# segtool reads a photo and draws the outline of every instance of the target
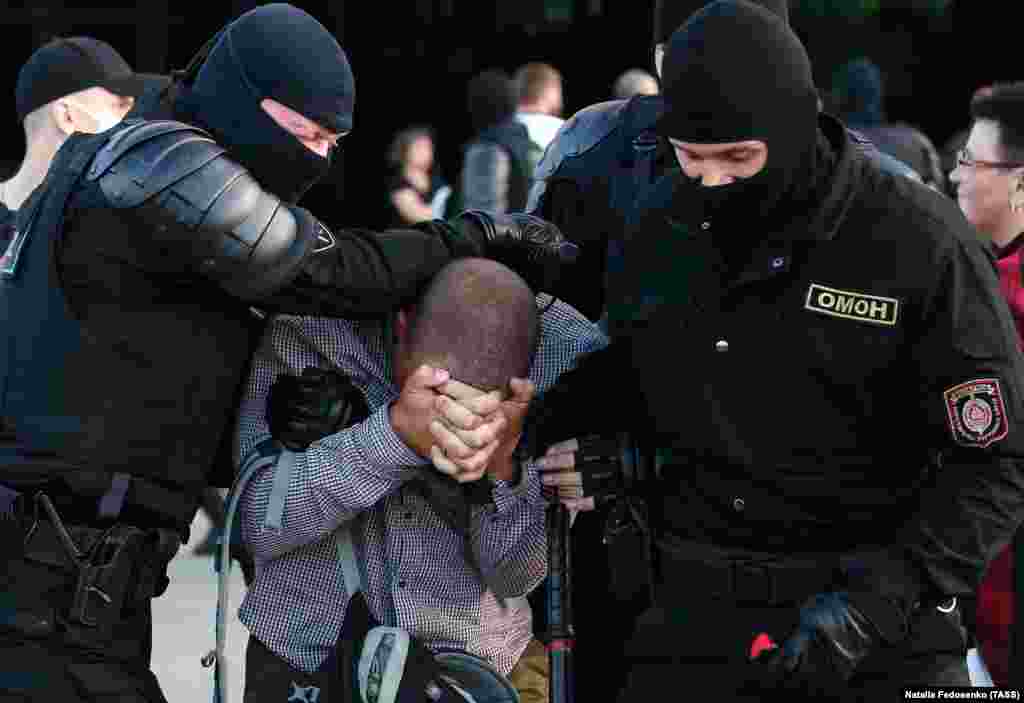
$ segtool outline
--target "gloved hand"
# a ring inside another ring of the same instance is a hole
[[[885,644],[892,644],[906,636],[907,615],[894,602],[870,592],[833,592],[815,595],[801,607],[798,627],[780,647],[761,652],[753,662],[754,672],[752,679],[762,689],[796,690],[814,696],[836,696],[843,690],[861,662],[877,648]]]
[[[579,248],[567,240],[555,225],[535,216],[524,214],[494,214],[476,210],[462,212],[453,222],[463,233],[475,240],[482,254],[507,266],[521,276],[535,292],[551,291],[563,265],[572,263],[578,256]]]
[[[559,500],[569,509],[586,511],[594,509],[623,495],[625,486],[620,440],[616,437],[606,437],[591,435],[578,440],[572,439],[552,445],[537,461],[545,496],[551,500]]]
[[[348,377],[336,371],[307,367],[299,377],[288,375],[280,375],[271,388],[268,399],[267,417],[272,435],[291,451],[304,451],[313,442],[368,417],[369,411],[360,391],[353,385]]]

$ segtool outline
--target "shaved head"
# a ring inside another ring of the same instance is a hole
[[[447,369],[453,378],[485,391],[506,388],[511,377],[528,377],[538,333],[538,315],[534,294],[522,278],[503,265],[488,259],[464,258],[452,262],[438,272],[414,309],[409,311],[408,326],[403,352],[406,357],[405,364],[410,369],[424,363]]]

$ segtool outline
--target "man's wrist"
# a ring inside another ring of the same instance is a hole
[[[503,481],[511,485],[516,485],[519,481],[521,472],[519,462],[511,455],[506,457],[502,457],[492,461],[489,467],[488,473],[493,479]]]
[[[389,416],[390,407],[383,405],[372,412],[367,421],[351,428],[352,440],[359,451],[366,468],[386,479],[403,480],[410,478],[408,469],[425,465],[427,461],[414,450],[397,434]]]
[[[424,456],[418,449],[411,440],[413,434],[407,431],[408,424],[407,415],[402,410],[400,403],[394,400],[388,407],[388,416],[392,429],[399,440],[410,450],[422,457]]]

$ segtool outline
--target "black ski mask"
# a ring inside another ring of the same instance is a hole
[[[656,0],[653,19],[653,44],[666,43],[674,31],[678,28],[694,13],[704,7],[707,3],[703,0]],[[751,0],[751,1],[772,11],[780,17],[788,24],[789,20],[788,0]]]
[[[286,202],[294,203],[330,171],[333,149],[325,159],[308,148],[261,109],[261,101],[269,97],[330,131],[342,133],[352,129],[355,86],[348,58],[334,37],[313,16],[291,5],[278,3],[261,6],[246,13],[220,31],[191,84],[184,87],[176,101],[174,110],[185,119],[209,131],[263,186]]]
[[[700,185],[699,180],[687,180],[678,191],[677,200],[687,208],[697,208],[693,216],[730,219],[738,217],[770,218],[784,203],[800,198],[814,181],[818,110],[817,95],[807,51],[782,17],[770,10],[745,0],[719,0],[698,11],[670,37],[663,64],[663,93],[667,109],[657,128],[662,135],[688,143],[715,144],[759,140],[768,145],[766,166],[754,176],[711,188]]]

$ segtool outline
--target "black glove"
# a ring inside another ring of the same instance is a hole
[[[596,507],[603,505],[625,495],[626,490],[621,441],[618,437],[607,437],[591,435],[579,439],[574,459],[574,467],[565,471],[581,474],[578,486],[582,494],[578,497],[593,498]],[[546,487],[541,492],[550,500],[557,500],[560,496],[558,487]]]
[[[894,602],[872,592],[843,592],[816,594],[801,607],[798,627],[780,647],[762,653],[752,664],[755,670],[752,680],[763,689],[788,689],[814,696],[834,696],[841,693],[861,662],[880,646],[894,644],[906,635],[907,616]]]
[[[525,214],[493,214],[478,210],[464,211],[455,218],[454,223],[460,230],[475,241],[483,255],[504,264],[520,275],[535,292],[547,292],[553,289],[563,265],[572,263],[578,256],[579,248],[567,240],[555,225],[537,217]]]
[[[336,371],[306,367],[300,377],[285,375],[279,376],[269,391],[267,417],[272,436],[292,451],[303,451],[313,442],[368,417],[369,411],[360,391],[353,385],[348,377]]]

